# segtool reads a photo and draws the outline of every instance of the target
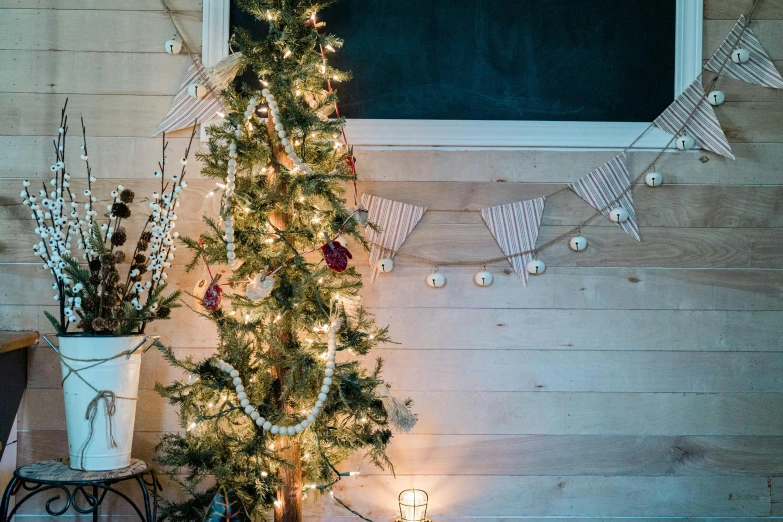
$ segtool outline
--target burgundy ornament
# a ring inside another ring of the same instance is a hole
[[[327,266],[334,271],[339,273],[345,271],[348,265],[348,259],[352,259],[352,256],[348,249],[341,245],[337,240],[326,242],[321,248]]]
[[[217,310],[220,307],[223,289],[217,284],[217,279],[215,279],[206,290],[202,299],[203,306],[208,310],[213,311]]]

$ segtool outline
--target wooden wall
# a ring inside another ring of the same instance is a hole
[[[386,374],[398,393],[412,396],[421,420],[411,435],[397,436],[391,451],[397,478],[364,466],[360,477],[344,481],[337,494],[374,520],[391,520],[399,490],[415,486],[430,492],[432,516],[454,522],[549,518],[594,519],[666,518],[731,520],[783,515],[778,499],[783,493],[783,360],[779,338],[783,306],[783,99],[779,92],[721,79],[728,101],[716,110],[737,156],[736,163],[702,152],[670,154],[657,166],[667,182],[662,188],[633,190],[643,241],[641,245],[605,221],[583,230],[591,246],[577,255],[560,244],[543,254],[549,269],[524,288],[503,262],[489,267],[497,282],[484,289],[472,284],[473,269],[443,269],[449,284],[439,291],[424,286],[428,268],[400,258],[394,272],[367,286],[363,300],[399,343],[377,350],[388,362]],[[49,179],[51,138],[63,100],[70,97],[70,116],[86,116],[92,162],[105,189],[120,181],[147,194],[160,143],[149,136],[165,112],[188,64],[188,57],[165,55],[162,43],[174,34],[157,0],[0,0],[0,220],[0,328],[50,330],[40,314],[52,305],[50,283],[32,255],[32,224],[17,198],[22,179]],[[363,151],[358,151],[361,190],[442,210],[473,209],[548,193],[559,183],[571,181],[608,159],[609,153],[506,151]],[[32,351],[29,387],[19,419],[18,463],[63,455],[66,448],[59,369],[49,349]],[[432,257],[475,258],[499,251],[476,213],[430,212],[404,248]],[[145,356],[135,455],[148,459],[161,431],[180,429],[173,413],[152,390],[155,381],[175,377],[156,353]],[[209,355],[214,339],[212,327],[185,309],[157,329],[181,354]],[[779,0],[763,0],[752,27],[783,70],[783,6]],[[548,201],[541,233],[544,240],[582,220],[591,211],[574,195],[565,192]],[[706,0],[704,56],[716,48],[747,1]],[[204,196],[212,183],[192,182],[180,211],[182,232],[198,233],[201,214],[211,208]],[[199,0],[169,0],[191,43],[200,42]],[[349,515],[334,502],[307,503],[309,520],[337,520]],[[201,274],[185,274],[180,265],[172,273],[178,286],[189,291]],[[650,153],[631,153],[630,162],[635,171],[650,159]],[[103,513],[128,514],[127,507],[113,502]],[[182,151],[181,137],[170,146]]]

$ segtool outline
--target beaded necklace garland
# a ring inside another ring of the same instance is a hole
[[[300,433],[311,425],[320,411],[329,393],[335,366],[336,346],[336,334],[339,327],[339,321],[332,321],[328,329],[328,347],[325,372],[317,401],[304,420],[295,425],[289,426],[283,426],[275,424],[261,416],[255,407],[251,405],[238,371],[230,364],[218,359],[212,363],[231,376],[240,404],[258,427],[274,435],[294,435]]]

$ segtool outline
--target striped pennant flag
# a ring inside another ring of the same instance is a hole
[[[628,220],[617,224],[624,230],[638,241],[640,240],[631,191],[629,190],[630,182],[625,153],[621,153],[600,167],[592,171],[568,186],[589,204],[608,218],[613,208],[622,207],[628,212],[629,216]]]
[[[510,256],[509,260],[517,275],[525,287],[528,277],[526,265],[534,257],[532,252],[535,248],[545,202],[544,196],[539,198],[481,209],[481,215],[493,236],[505,255]]]
[[[376,263],[379,259],[387,258],[393,258],[395,252],[399,249],[421,219],[427,207],[408,204],[363,193],[361,200],[362,204],[368,211],[368,220],[380,228],[380,232],[376,232],[369,226],[365,228],[365,239],[372,243],[368,262],[373,270],[371,280],[374,282],[378,274]]]
[[[160,123],[154,136],[164,132],[169,132],[193,126],[194,121],[203,122],[214,118],[217,112],[226,112],[219,94],[220,91],[210,78],[204,67],[197,58],[188,70],[178,93],[175,97],[165,117]],[[188,94],[188,87],[193,84],[201,84],[206,90],[206,95],[199,99],[193,97]]]
[[[712,107],[707,100],[702,86],[699,80],[696,80],[678,96],[670,106],[652,122],[654,126],[673,135],[679,134],[682,130],[695,141],[700,148],[706,149],[734,160],[735,158]]]
[[[783,79],[755,34],[746,25],[745,18],[742,14],[729,34],[707,63],[705,69],[736,79],[768,87],[779,89],[783,88]],[[728,55],[730,51],[742,48],[748,50],[751,58],[745,63],[734,63]],[[725,60],[725,65],[720,69]]]

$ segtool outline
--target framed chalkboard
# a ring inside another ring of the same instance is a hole
[[[356,145],[572,147],[593,148],[624,147],[697,76],[701,66],[701,0],[605,0],[593,3],[582,0],[342,0],[317,16],[326,23],[325,30],[346,40],[344,48],[328,57],[340,69],[354,71],[353,81],[336,85],[351,140]],[[231,5],[231,25],[262,31],[261,24]],[[658,131],[648,133],[638,146],[657,147],[665,137]]]

